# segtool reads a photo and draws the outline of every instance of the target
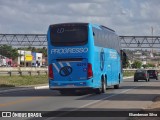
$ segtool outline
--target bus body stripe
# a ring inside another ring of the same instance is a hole
[[[70,63],[68,62],[66,62],[67,65],[71,67]]]
[[[62,68],[63,66],[62,62],[59,62],[59,64]]]
[[[59,69],[55,63],[53,63],[53,65],[57,71],[58,73],[59,71]]]

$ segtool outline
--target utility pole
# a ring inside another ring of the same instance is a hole
[[[151,31],[152,39],[152,44],[153,42],[153,31],[154,29],[152,25],[151,27]],[[153,55],[153,47],[151,50],[151,54]]]
[[[25,56],[26,58],[25,50],[24,51],[24,67],[26,67],[26,59]]]
[[[153,26],[151,26],[151,30],[152,40],[153,43]]]

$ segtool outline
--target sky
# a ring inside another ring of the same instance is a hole
[[[151,36],[152,34],[158,36],[160,35],[160,0],[0,0],[0,34],[46,34],[49,25],[52,24],[71,22],[89,22],[103,25],[110,28],[115,30],[118,35]]]

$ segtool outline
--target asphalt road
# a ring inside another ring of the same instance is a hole
[[[124,82],[120,85],[120,89],[113,89],[113,87],[111,87],[107,89],[107,93],[98,95],[94,94],[86,94],[77,96],[72,94],[64,96],[62,95],[57,91],[47,90],[49,89],[29,90],[15,92],[1,93],[0,94],[0,111],[58,111],[70,111],[68,110],[75,111],[137,111],[143,109],[147,109],[154,102],[152,101],[156,96],[160,96],[160,80],[150,80],[150,82],[141,81],[137,82],[133,82],[133,78],[132,78],[122,81]],[[88,120],[92,119],[88,117],[87,117]],[[55,118],[53,119],[57,119],[59,118]],[[62,120],[65,118],[61,118]],[[72,120],[72,118],[69,119]],[[52,118],[47,118],[50,119]]]

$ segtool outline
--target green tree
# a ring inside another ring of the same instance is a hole
[[[0,45],[0,55],[4,56],[8,58],[12,58],[14,60],[19,56],[18,52],[16,48],[12,48],[12,46],[8,45]]]
[[[134,61],[134,63],[132,65],[133,68],[141,68],[142,64],[142,62],[140,61]]]
[[[155,65],[151,63],[148,63],[147,66],[150,67],[155,67]]]
[[[143,68],[148,68],[148,65],[142,65]]]
[[[130,66],[129,59],[127,57],[125,62],[123,62],[123,68],[126,68]]]

